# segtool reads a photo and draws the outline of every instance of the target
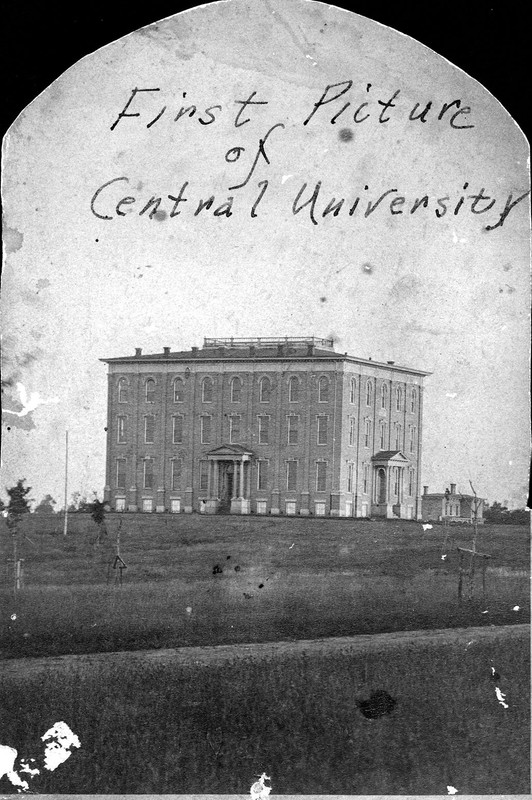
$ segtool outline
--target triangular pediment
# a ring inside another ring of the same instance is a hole
[[[207,457],[223,458],[224,457],[237,459],[245,455],[249,456],[253,455],[250,449],[240,445],[232,444],[223,444],[211,450],[207,453]]]
[[[373,456],[371,460],[375,463],[384,464],[405,465],[410,463],[410,461],[399,449],[394,451],[380,451]]]

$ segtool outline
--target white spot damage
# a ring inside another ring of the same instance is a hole
[[[441,556],[441,560],[444,561],[447,559],[447,555],[445,554]]]
[[[71,754],[71,747],[79,748],[81,745],[78,737],[74,734],[66,723],[62,722],[57,722],[40,738],[45,743],[44,765],[46,769],[52,771],[69,758]]]
[[[30,776],[34,776],[41,773],[38,768],[30,766],[30,762],[35,763],[35,759],[31,758],[29,762],[21,761],[21,765],[19,771],[20,772],[29,774]]]
[[[283,184],[292,177],[294,176],[292,175],[283,175],[281,181],[282,185]]]
[[[518,611],[520,610],[520,606],[517,605],[512,608],[513,611]]]
[[[16,614],[12,614],[11,617],[10,617],[12,621],[16,620],[17,619],[17,615]]]
[[[502,693],[499,687],[495,687],[495,691],[498,702],[505,708],[509,708],[508,704],[505,702],[506,698],[506,695]]]
[[[446,393],[446,397],[453,399],[457,397],[457,393]]]
[[[453,795],[457,793],[458,793],[458,791],[455,787],[448,785],[447,788],[447,792],[449,795]]]
[[[433,526],[430,524],[424,524],[422,525],[423,531],[427,531],[428,530],[433,529]]]
[[[26,791],[29,787],[28,783],[20,778],[16,772],[14,767],[18,752],[15,748],[3,745],[0,745],[0,778],[6,776],[13,786],[18,787],[19,790]]]
[[[81,744],[79,739],[64,722],[57,722],[40,738],[45,744],[43,760],[45,769],[52,771],[71,756],[71,747],[79,748]],[[30,789],[28,782],[20,777],[20,772],[33,778],[41,773],[34,758],[20,759],[18,771],[14,767],[19,752],[14,748],[4,745],[0,745],[0,779],[5,776],[19,792],[26,792]]]
[[[269,781],[272,779],[264,773],[259,776],[259,780],[257,782],[253,783],[250,789],[250,796],[256,800],[265,800],[269,795],[271,791],[271,786],[267,786],[264,781]]]
[[[59,398],[42,399],[38,392],[32,392],[29,398],[25,387],[22,383],[18,382],[16,384],[20,402],[23,407],[19,412],[4,408],[4,412],[20,417],[24,417],[29,413],[35,410],[38,406],[46,404],[59,403]]]

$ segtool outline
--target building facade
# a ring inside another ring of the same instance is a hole
[[[434,521],[472,524],[476,521],[479,525],[484,523],[483,514],[485,499],[476,497],[473,495],[463,494],[456,491],[456,484],[452,483],[443,493],[428,493],[428,486],[423,486],[422,505],[422,521]]]
[[[430,373],[386,363],[379,363],[335,352],[332,339],[286,338],[273,339],[205,339],[203,347],[185,351],[143,355],[139,348],[132,357],[102,359],[109,366],[108,395],[106,498],[113,510],[256,514],[421,518],[420,475],[422,431],[423,378]]]

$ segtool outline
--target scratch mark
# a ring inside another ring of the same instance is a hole
[[[506,695],[502,693],[499,687],[495,687],[495,690],[496,696],[500,704],[505,708],[509,708],[508,704],[505,702],[506,696]]]
[[[294,543],[288,547],[290,548],[288,549],[292,549],[293,548],[295,543]]]

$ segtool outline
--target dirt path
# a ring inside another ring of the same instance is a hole
[[[0,662],[0,676],[32,676],[51,669],[55,672],[62,670],[85,669],[107,665],[119,665],[133,660],[137,663],[187,665],[220,663],[242,658],[264,659],[281,658],[288,655],[342,652],[353,653],[370,650],[374,652],[415,644],[436,646],[461,645],[468,647],[480,642],[495,641],[503,642],[518,639],[527,642],[530,634],[530,626],[526,624],[518,625],[413,631],[321,639],[249,644],[223,645],[210,647],[192,647],[139,651],[129,651],[39,658],[11,659]]]

